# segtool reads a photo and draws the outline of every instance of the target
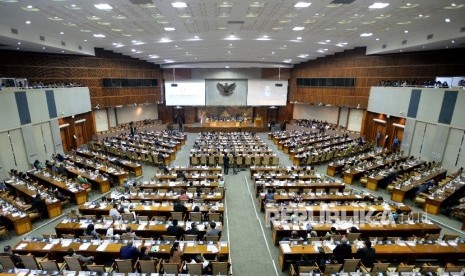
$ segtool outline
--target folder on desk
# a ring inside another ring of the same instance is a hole
[[[281,244],[281,246],[283,250],[284,253],[289,253],[291,252],[291,248],[290,248],[289,244]]]

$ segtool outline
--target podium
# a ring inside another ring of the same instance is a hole
[[[254,123],[254,127],[262,127],[262,118],[257,116],[258,117],[255,117]]]

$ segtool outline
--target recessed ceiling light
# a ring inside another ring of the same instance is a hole
[[[136,49],[131,49],[131,52],[136,52]]]
[[[84,42],[87,42],[87,39],[85,39]]]
[[[32,9],[34,7],[32,5],[28,5],[27,7],[28,9]]]
[[[294,31],[300,31],[305,29],[306,28],[301,26],[297,26],[292,29]]]
[[[452,40],[451,43],[454,44],[455,42],[455,40]]]
[[[230,43],[229,46],[232,46],[234,44]]]
[[[112,10],[113,8],[113,7],[106,3],[103,3],[99,4],[94,4],[94,7],[101,10]]]
[[[184,2],[174,2],[172,3],[171,3],[174,8],[186,8],[187,6],[188,5]]]
[[[199,36],[194,36],[194,39],[199,39]]]
[[[418,17],[423,17],[423,14],[419,14]]]
[[[97,38],[104,38],[107,37],[103,34],[94,34],[93,36]]]
[[[381,9],[386,7],[389,6],[389,3],[376,2],[374,3],[368,7],[370,8],[368,9]]]
[[[60,32],[60,35],[63,35],[64,33],[65,32]]]
[[[28,24],[31,24],[31,21],[27,21],[24,23]]]
[[[363,33],[359,35],[362,37],[368,37],[374,35],[371,33]]]
[[[175,28],[173,27],[165,27],[164,30],[167,31],[175,31]]]
[[[47,48],[45,46],[41,49],[45,50]]]
[[[451,22],[450,18],[446,18],[445,21],[446,22],[448,23]]]
[[[20,42],[16,43],[19,45],[22,43]]]
[[[297,36],[297,40],[301,40],[303,38],[299,36],[298,38]]]
[[[295,4],[294,7],[299,8],[305,8],[310,6],[311,4],[311,2],[299,2]]]
[[[411,6],[411,3],[406,3],[407,6]]]
[[[225,68],[228,69],[231,67],[228,65],[226,65]]]
[[[404,30],[404,33],[408,33],[409,31],[408,30]]]
[[[379,38],[376,38],[376,41],[379,41]]]
[[[74,4],[72,4],[71,7],[73,7],[73,8],[77,6]]]
[[[274,53],[276,52],[272,52],[272,55],[276,54]]]
[[[455,3],[451,3],[451,6],[454,7],[457,5]]]

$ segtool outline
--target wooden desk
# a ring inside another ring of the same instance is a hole
[[[257,198],[260,192],[265,191],[269,188],[274,188],[277,190],[282,190],[289,191],[290,189],[295,190],[301,189],[306,190],[310,190],[314,192],[317,190],[324,190],[325,193],[329,193],[331,189],[334,189],[341,193],[345,188],[345,184],[336,182],[313,182],[307,181],[289,182],[291,181],[275,182],[255,181],[254,183],[256,196]]]
[[[100,235],[105,235],[107,230],[110,226],[114,226],[114,234],[118,234],[120,235],[126,232],[126,227],[130,226],[134,233],[139,237],[158,239],[167,234],[167,229],[169,224],[153,222],[149,222],[146,224],[131,222],[118,221],[114,222],[105,222],[99,221],[94,223],[95,229]],[[89,221],[83,220],[80,222],[71,222],[68,218],[56,225],[55,229],[57,236],[60,237],[64,234],[72,234],[76,237],[83,236]],[[203,238],[208,228],[208,222],[204,222],[197,225],[196,228],[200,232],[199,236]],[[185,222],[181,221],[177,224],[186,231],[188,226],[189,228],[192,222]],[[216,229],[222,231],[222,222],[216,222]]]
[[[101,194],[108,192],[110,189],[110,181],[107,179],[105,179],[100,176],[96,177],[92,177],[89,173],[77,170],[76,168],[71,166],[67,166],[66,169],[67,170],[69,174],[73,176],[73,178],[78,176],[79,175],[80,175],[86,179],[87,179],[90,184],[91,184],[94,190],[97,185],[99,190]]]
[[[50,259],[54,259],[58,262],[62,262],[68,248],[73,248],[77,254],[81,254],[85,256],[95,256],[94,262],[97,264],[106,264],[109,260],[113,260],[118,258],[120,254],[120,248],[126,243],[113,243],[100,240],[93,241],[89,244],[67,240],[60,241],[56,240],[51,243],[43,241],[19,241],[13,248],[13,253],[24,255],[29,253],[35,256],[44,256],[48,254]],[[205,243],[190,243],[181,241],[183,248],[184,255],[192,257],[196,255],[203,254],[206,259],[211,260],[215,259],[217,253],[213,253]],[[152,241],[146,241],[136,240],[134,244],[139,248],[144,245],[150,248],[149,255],[159,258],[169,259],[169,255],[171,244],[165,244]],[[219,242],[214,244],[219,253],[223,254],[229,258],[229,244],[226,242]],[[50,244],[50,249],[44,247]]]
[[[18,217],[20,216],[15,217],[11,214],[6,215],[8,216],[4,216],[13,224],[15,231],[16,235],[18,236],[28,232],[32,230],[32,224],[30,219],[28,215],[27,214],[23,217]]]
[[[407,159],[407,157],[397,155],[395,156],[391,156],[391,158],[389,159],[384,159],[382,163],[376,162],[371,166],[367,168],[363,169],[352,169],[348,171],[344,171],[343,174],[344,183],[350,184],[361,176],[367,172],[371,171],[395,162],[402,161]]]
[[[438,188],[434,191],[426,198],[424,207],[424,211],[433,214],[439,214],[441,210],[441,206],[446,202],[458,196],[463,195],[465,188],[465,179],[456,173],[455,177],[453,178],[447,183]]]
[[[432,179],[435,179],[444,178],[445,175],[447,171],[444,169],[439,169],[438,171],[432,172],[426,176],[425,176],[418,180],[414,181],[411,183],[407,185],[405,185],[399,188],[395,187],[392,192],[391,199],[391,200],[399,202],[403,202],[407,193],[418,187],[424,183]]]
[[[146,215],[150,217],[155,216],[163,216],[167,218],[171,217],[171,212],[173,212],[173,205],[166,203],[154,203],[149,205],[145,204],[146,205],[141,204],[133,203],[130,205],[134,205],[130,209],[131,213],[133,211],[138,215]],[[80,206],[79,209],[80,213],[84,215],[96,215],[99,219],[103,215],[108,215],[110,210],[112,207],[108,205],[95,208],[96,207],[89,202],[87,202]],[[207,213],[211,211],[223,214],[224,212],[224,205],[221,203],[211,206],[204,204],[199,205],[201,213]],[[187,210],[189,213],[192,209],[192,203],[186,203]]]
[[[179,200],[179,194],[167,193],[130,193],[128,198],[128,194],[120,195],[122,194],[116,194],[112,193],[110,197],[112,199],[118,199],[124,196],[126,200],[133,201],[141,201],[164,202],[171,202]],[[210,201],[219,202],[223,202],[224,196],[220,193],[215,193],[213,194],[201,194],[201,199],[207,202]],[[192,194],[186,193],[192,198],[194,198]]]
[[[422,244],[412,245],[408,242],[403,242],[399,244],[376,244],[372,247],[375,249],[377,259],[402,261],[409,264],[413,264],[416,259],[430,258],[443,261],[460,258],[465,254],[465,244],[453,245],[449,243],[439,244]],[[323,245],[324,251],[323,255],[317,250],[316,250],[314,245],[307,244],[301,245],[296,245],[280,244],[279,264],[282,271],[285,270],[289,261],[300,259],[300,255],[308,255],[310,259],[317,259],[332,254],[332,250],[327,246]],[[352,247],[352,252],[355,257],[356,247]]]
[[[372,177],[368,177],[367,180],[366,188],[372,190],[376,191],[380,184],[388,184],[390,183],[386,183],[386,178],[390,175],[379,175]],[[404,173],[408,173],[426,163],[426,161],[420,160],[415,160],[415,162],[413,163],[404,164],[402,169],[396,172],[397,175],[400,175]]]
[[[126,171],[118,172],[115,168],[104,165],[96,164],[92,161],[90,159],[86,159],[81,157],[68,156],[67,159],[75,164],[76,166],[84,168],[89,168],[93,170],[98,170],[102,173],[106,173],[115,180],[115,181],[118,185],[122,185],[127,178],[128,178],[128,174]]]
[[[31,202],[32,200],[36,195],[36,191],[30,189],[25,185],[27,184],[16,183],[11,179],[5,181],[6,185],[16,192],[16,194],[19,194],[28,199],[28,202]],[[56,198],[52,201],[46,200],[46,204],[48,215],[49,218],[53,218],[58,216],[62,214],[62,209],[61,202],[57,199]]]
[[[54,180],[52,177],[46,176],[43,173],[36,170],[31,170],[26,173],[30,176],[35,179],[41,183],[48,186],[53,186],[51,187],[57,188],[62,192],[66,194],[71,196],[71,198],[75,200],[74,201],[78,205],[85,203],[87,200],[87,192],[84,190],[70,190],[66,184],[60,181]]]

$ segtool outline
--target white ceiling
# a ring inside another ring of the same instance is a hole
[[[164,68],[177,67],[291,67],[295,64],[354,48],[366,46],[368,54],[387,53],[465,47],[465,0],[306,0],[312,4],[305,8],[293,7],[299,0],[281,0],[259,1],[237,0],[222,1],[214,0],[185,0],[187,8],[173,8],[172,1],[162,0],[0,0],[0,49],[75,54],[93,54],[95,46],[158,64]],[[375,2],[383,2],[391,4],[384,9],[368,9]],[[109,3],[112,10],[99,10],[93,4]],[[371,37],[360,37],[361,33],[373,33]],[[106,38],[96,38],[93,34],[103,34]],[[336,2],[354,2],[350,4],[332,4]],[[165,31],[166,27],[173,27],[176,31]],[[294,31],[293,27],[305,27],[300,31]],[[426,39],[432,33],[432,39]]]

